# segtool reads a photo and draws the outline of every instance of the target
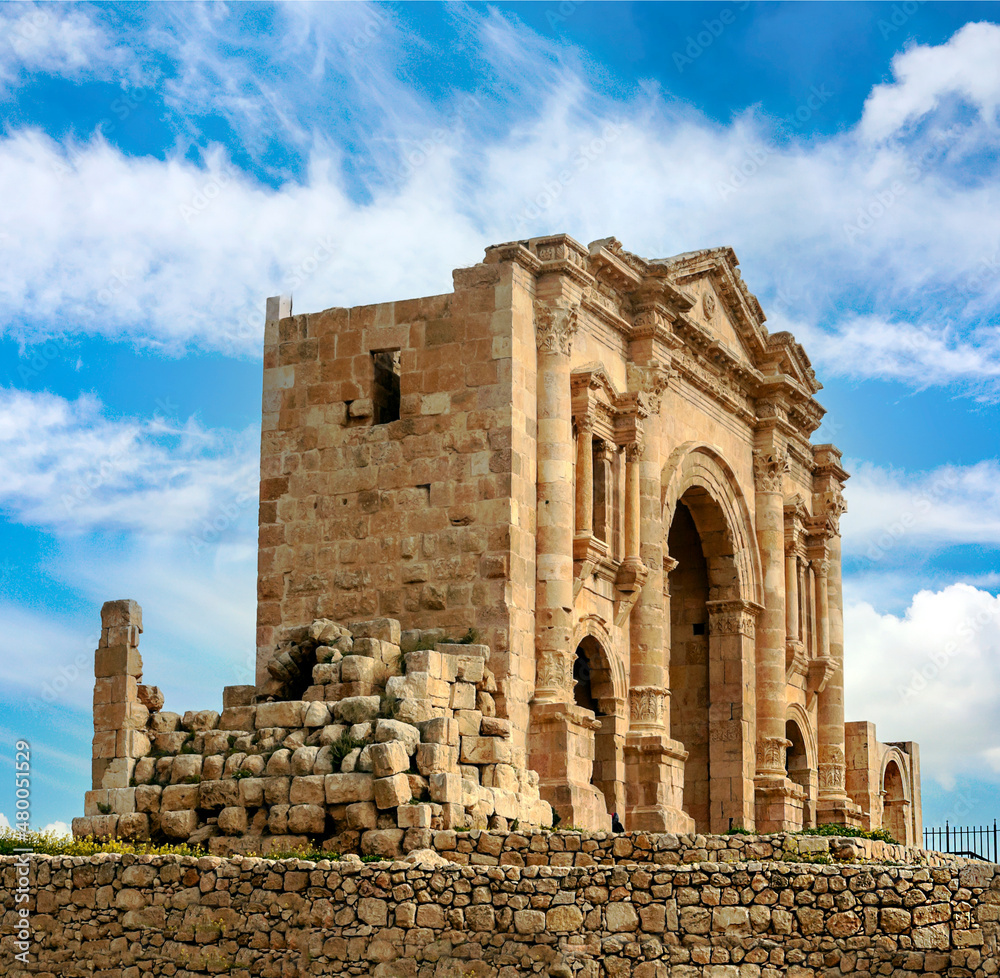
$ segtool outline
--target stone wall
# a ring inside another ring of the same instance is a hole
[[[30,872],[32,937],[26,965],[13,958],[15,857],[0,859],[4,924],[0,966],[6,975],[110,976],[228,974],[232,976],[371,975],[380,978],[507,978],[532,974],[585,978],[609,975],[637,978],[763,978],[886,974],[901,977],[934,974],[982,977],[996,974],[1000,902],[1000,868],[983,863],[924,868],[889,866],[819,866],[802,863],[706,862],[679,867],[635,862],[592,867],[444,865],[431,853],[406,862],[311,862],[157,856],[33,857]]]
[[[266,665],[281,698],[258,696],[254,687],[227,687],[221,711],[165,712],[159,689],[137,685],[143,669],[138,650],[142,611],[134,601],[106,602],[102,643],[96,655],[94,782],[86,796],[84,816],[73,820],[74,835],[138,840],[167,839],[208,845],[213,853],[283,850],[305,845],[390,856],[399,854],[406,829],[499,828],[551,825],[551,809],[539,796],[538,775],[526,769],[525,752],[512,741],[510,720],[496,716],[496,678],[487,664],[490,648],[480,644],[443,642],[441,629],[401,631],[395,619],[376,619],[344,626],[322,618],[312,622],[298,644],[290,644]]]

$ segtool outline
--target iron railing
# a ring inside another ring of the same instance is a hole
[[[924,828],[924,848],[932,850],[978,858],[995,863],[999,861],[997,820],[994,818],[992,826],[951,826],[947,820],[943,828]]]

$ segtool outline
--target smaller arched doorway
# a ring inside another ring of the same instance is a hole
[[[805,738],[798,722],[792,718],[786,722],[785,737],[789,744],[786,750],[786,769],[788,778],[802,788],[805,794],[802,827],[814,827],[815,821],[813,771]]]
[[[594,757],[591,782],[604,796],[608,814],[615,813],[624,821],[625,809],[624,742],[624,718],[615,710],[619,702],[614,695],[613,682],[606,654],[599,641],[592,635],[586,635],[576,648],[573,669],[575,705],[594,713],[596,719],[601,725],[594,735]]]
[[[882,828],[901,844],[907,844],[907,813],[908,803],[906,798],[903,778],[898,762],[891,758],[886,765],[883,777],[882,790],[883,809]]]

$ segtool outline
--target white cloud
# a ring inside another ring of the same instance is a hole
[[[10,821],[7,818],[1,811],[0,814],[0,833],[8,831],[12,828]]]
[[[858,602],[845,607],[846,700],[848,720],[866,719],[876,723],[880,741],[917,740],[920,744],[923,775],[950,789],[957,775],[973,775],[1000,782],[1000,598],[965,584],[954,584],[936,592],[920,591],[902,616],[879,614],[868,602]]]
[[[847,462],[852,474],[845,491],[850,508],[841,521],[845,553],[864,556],[876,562],[895,551],[901,553],[921,549],[926,550],[959,544],[1000,546],[1000,460],[986,459],[971,466],[943,466],[929,472],[911,473],[880,467],[867,462]]]
[[[242,511],[253,510],[257,495],[258,463],[256,432],[232,433],[205,429],[192,419],[180,425],[158,416],[140,420],[114,420],[107,417],[95,397],[84,395],[73,402],[49,393],[33,393],[0,388],[0,449],[6,461],[0,480],[0,506],[23,523],[75,533],[95,528],[123,528],[164,536],[206,533],[210,539],[234,524]]]
[[[135,77],[132,55],[125,49],[116,45],[102,26],[94,21],[85,9],[75,5],[19,3],[5,5],[0,11],[0,89],[2,94],[3,82],[10,83],[27,75],[39,73],[77,79],[86,74],[104,78],[110,76],[111,69]]]
[[[884,139],[898,134],[907,126],[918,122],[936,109],[948,96],[956,96],[974,105],[987,123],[995,123],[1000,96],[1000,25],[987,22],[965,24],[948,42],[938,46],[916,45],[896,55],[891,63],[895,81],[874,87],[866,102],[860,128],[867,139]]]
[[[463,10],[455,19],[496,80],[493,85],[434,104],[400,76],[400,57],[423,42],[403,33],[387,10],[335,6],[281,8],[281,51],[293,68],[258,67],[230,53],[235,29],[222,8],[182,8],[199,22],[170,47],[181,67],[162,89],[178,105],[225,114],[259,160],[266,156],[252,134],[270,132],[310,160],[303,177],[278,176],[275,187],[259,184],[215,149],[196,165],[179,150],[165,160],[127,157],[96,139],[82,146],[60,145],[36,131],[16,131],[0,141],[0,184],[10,217],[0,272],[0,328],[27,341],[62,331],[104,335],[175,350],[189,346],[257,356],[265,295],[292,290],[299,311],[446,291],[452,267],[474,263],[485,244],[564,229],[585,241],[614,233],[631,249],[652,258],[725,242],[737,248],[750,284],[774,312],[774,328],[788,324],[808,337],[821,373],[887,377],[918,385],[963,382],[996,386],[1000,353],[985,324],[1000,298],[1000,189],[982,145],[1000,150],[997,129],[981,119],[957,124],[930,113],[920,134],[904,143],[870,144],[858,129],[809,141],[780,139],[771,120],[750,111],[723,127],[649,87],[616,102],[592,88],[573,49],[541,38],[501,14]],[[325,127],[318,104],[337,124]],[[873,307],[858,315],[859,295]]]

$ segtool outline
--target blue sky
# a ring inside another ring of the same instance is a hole
[[[80,812],[89,774],[92,661],[103,600],[132,596],[145,607],[145,679],[164,688],[168,709],[220,707],[222,685],[249,680],[254,642],[256,480],[264,297],[291,290],[300,311],[448,291],[452,268],[477,262],[485,244],[563,230],[584,242],[611,234],[647,258],[732,244],[774,330],[791,330],[805,346],[825,387],[818,397],[830,413],[817,438],[838,443],[852,472],[844,521],[849,718],[875,720],[881,739],[922,742],[926,822],[996,817],[1000,768],[1000,465],[998,447],[1000,260],[1000,5],[976,3],[561,3],[534,4],[9,5],[0,6],[0,192],[0,623],[0,732],[8,745],[23,736],[35,745],[35,824],[67,821]],[[2,779],[0,813],[12,811],[12,776]]]

